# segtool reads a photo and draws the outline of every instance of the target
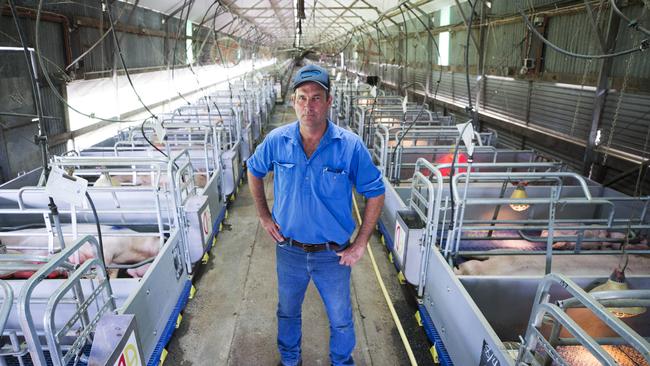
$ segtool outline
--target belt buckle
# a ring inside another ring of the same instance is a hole
[[[319,249],[319,245],[315,244],[303,244],[303,249],[304,251],[309,253],[318,252],[320,248]]]

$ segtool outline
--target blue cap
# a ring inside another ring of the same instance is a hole
[[[301,68],[297,73],[294,78],[292,84],[292,90],[294,90],[302,84],[306,82],[314,82],[318,84],[322,87],[327,91],[329,91],[330,83],[330,79],[327,70],[319,66],[314,64],[310,64]]]

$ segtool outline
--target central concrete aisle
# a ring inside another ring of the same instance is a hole
[[[279,358],[276,347],[276,318],[277,290],[274,242],[260,226],[248,187],[245,183],[229,208],[229,216],[211,254],[210,262],[199,269],[195,280],[196,294],[183,312],[183,321],[171,340],[165,365],[193,366],[204,365],[277,365]],[[375,276],[368,253],[352,270],[352,289],[357,345],[354,356],[358,365],[406,365],[410,363]],[[311,283],[303,307],[303,365],[329,365],[328,349],[329,335],[328,321],[321,299]],[[413,309],[404,299],[392,265],[388,261],[376,234],[371,242],[390,291],[410,333],[414,338],[419,365],[432,364],[423,330],[415,325]],[[286,106],[277,106],[272,125],[281,125],[294,119],[293,110]],[[268,175],[265,184],[270,208],[273,200],[272,177]]]

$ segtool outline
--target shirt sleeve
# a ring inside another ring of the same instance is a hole
[[[264,178],[268,172],[270,172],[273,168],[271,155],[271,142],[269,141],[270,137],[266,137],[260,145],[258,145],[253,155],[247,159],[247,168],[255,177],[260,178]]]
[[[367,198],[371,198],[379,196],[385,193],[385,188],[382,176],[380,171],[373,163],[369,152],[360,140],[355,144],[355,157],[352,164],[353,170],[353,180],[357,192]]]

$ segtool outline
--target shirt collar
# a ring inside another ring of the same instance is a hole
[[[320,145],[325,145],[330,143],[334,139],[342,139],[342,132],[332,121],[328,119],[328,124],[327,129],[325,133],[321,139]],[[286,129],[282,134],[285,138],[289,139],[292,144],[296,145],[300,144],[301,140],[299,130],[299,121],[295,121],[291,127]]]

